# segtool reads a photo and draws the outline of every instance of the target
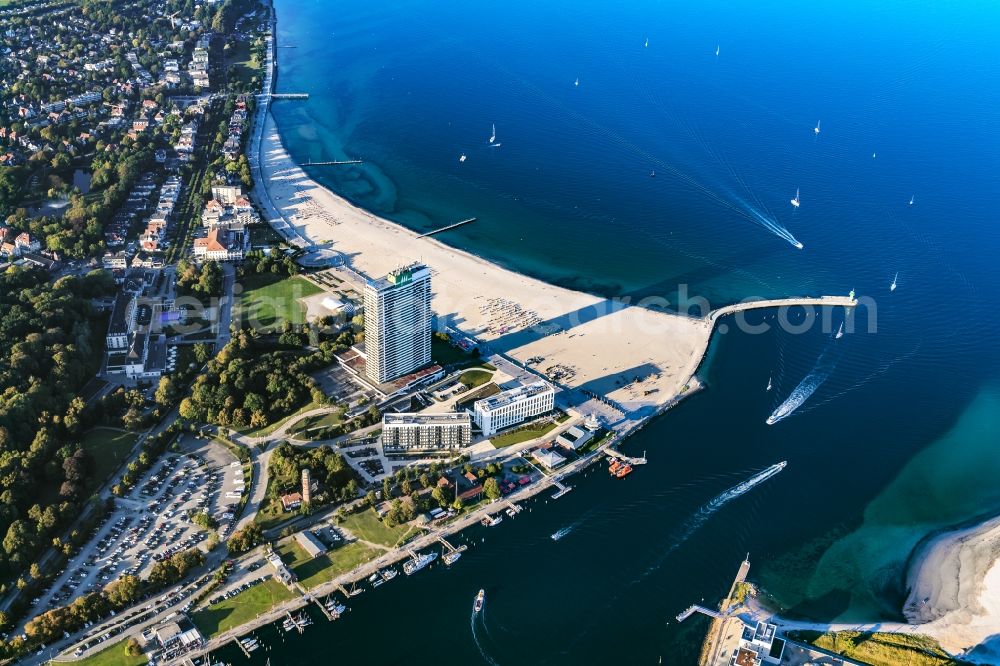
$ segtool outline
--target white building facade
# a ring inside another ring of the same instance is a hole
[[[484,436],[488,437],[503,429],[523,422],[529,419],[553,410],[555,391],[551,385],[543,381],[508,390],[492,396],[476,401],[473,406],[475,422],[482,431]]]
[[[364,297],[366,376],[372,383],[381,384],[407,374],[430,363],[432,330],[430,271],[426,266],[416,263],[392,271],[385,278],[369,281],[365,287]]]
[[[417,414],[413,413],[389,413],[384,415],[381,439],[385,452],[456,450],[471,444],[471,418],[468,413]]]

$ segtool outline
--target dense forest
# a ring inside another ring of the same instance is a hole
[[[281,350],[244,330],[238,333],[207,366],[207,370],[195,380],[191,394],[180,403],[180,416],[193,421],[206,422],[237,429],[262,427],[292,413],[311,401],[325,402],[326,398],[309,373],[329,363],[324,354]]]
[[[79,512],[92,468],[91,460],[78,443],[88,420],[78,391],[92,377],[103,347],[103,331],[93,332],[90,299],[110,293],[113,285],[109,275],[100,270],[82,278],[65,277],[49,285],[47,272],[12,267],[0,274],[0,346],[5,352],[0,358],[0,546],[0,579],[8,583],[26,571],[42,548],[48,545],[55,533]]]

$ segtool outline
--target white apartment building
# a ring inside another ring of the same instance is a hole
[[[475,422],[482,431],[483,435],[488,437],[503,429],[523,422],[531,418],[553,410],[555,391],[551,385],[542,380],[531,384],[507,390],[492,396],[476,401],[473,406]]]
[[[459,449],[471,443],[471,418],[468,413],[419,414],[415,413],[388,413],[383,416],[381,439],[385,452],[452,450]]]
[[[371,382],[381,384],[407,374],[431,362],[431,290],[429,269],[422,264],[415,263],[390,272],[385,278],[370,281],[366,284],[364,296],[366,375]]]

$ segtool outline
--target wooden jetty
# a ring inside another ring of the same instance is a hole
[[[234,637],[232,640],[240,649],[245,655],[249,659],[251,658],[251,654],[243,644],[239,637]]]
[[[471,223],[477,220],[477,218],[473,217],[427,232],[419,235],[416,238],[422,238],[431,236],[451,229]]]
[[[572,486],[567,486],[563,484],[558,480],[554,480],[553,483],[558,489],[557,492],[552,495],[552,499],[557,499],[563,496],[572,490]]]
[[[301,164],[304,166],[325,166],[340,165],[363,164],[363,160],[357,159],[351,160],[340,160],[318,161],[308,161]]]
[[[307,93],[271,93],[271,99],[309,99],[309,94]]]
[[[334,621],[335,619],[323,603],[317,598],[314,596],[311,598],[320,609],[328,621]]]
[[[293,624],[300,634],[304,634],[304,629],[292,615],[290,611],[286,610],[286,616]]]

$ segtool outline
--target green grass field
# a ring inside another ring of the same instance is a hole
[[[304,588],[311,589],[353,569],[363,563],[374,559],[380,555],[381,551],[357,542],[338,547],[316,558],[312,558],[293,540],[289,538],[278,545],[276,549],[298,578]]]
[[[328,414],[312,416],[302,419],[290,428],[290,432],[294,434],[300,434],[309,429],[327,427],[340,424],[342,420],[335,411]]]
[[[128,640],[124,640],[114,644],[107,648],[89,657],[73,662],[78,666],[142,666],[148,663],[146,657],[142,655],[132,657],[125,655],[125,647]]]
[[[474,368],[464,372],[460,377],[459,381],[470,389],[481,386],[489,382],[493,375],[492,372],[478,368]]]
[[[868,632],[847,631],[822,634],[814,631],[791,632],[790,637],[874,666],[896,666],[902,664],[909,666],[957,666],[971,663],[950,657],[933,638],[920,635]]]
[[[380,520],[374,510],[367,509],[359,513],[352,514],[338,524],[362,540],[392,548],[402,543],[417,528],[407,525],[401,525],[390,527]]]
[[[93,458],[95,467],[93,477],[96,483],[103,483],[127,456],[138,436],[134,433],[120,431],[108,428],[95,428],[84,434],[81,445]]]
[[[272,578],[219,603],[192,614],[192,620],[203,636],[212,637],[249,621],[258,615],[269,610],[275,606],[296,596],[287,587]]]
[[[555,428],[556,424],[550,421],[547,421],[542,423],[529,425],[494,437],[490,440],[493,446],[498,449],[517,444],[543,436]]]
[[[240,310],[244,319],[261,328],[279,328],[286,321],[296,324],[305,323],[305,306],[298,300],[323,292],[320,288],[302,277],[295,276],[285,278],[269,273],[247,277],[243,283],[243,292],[240,297]]]

